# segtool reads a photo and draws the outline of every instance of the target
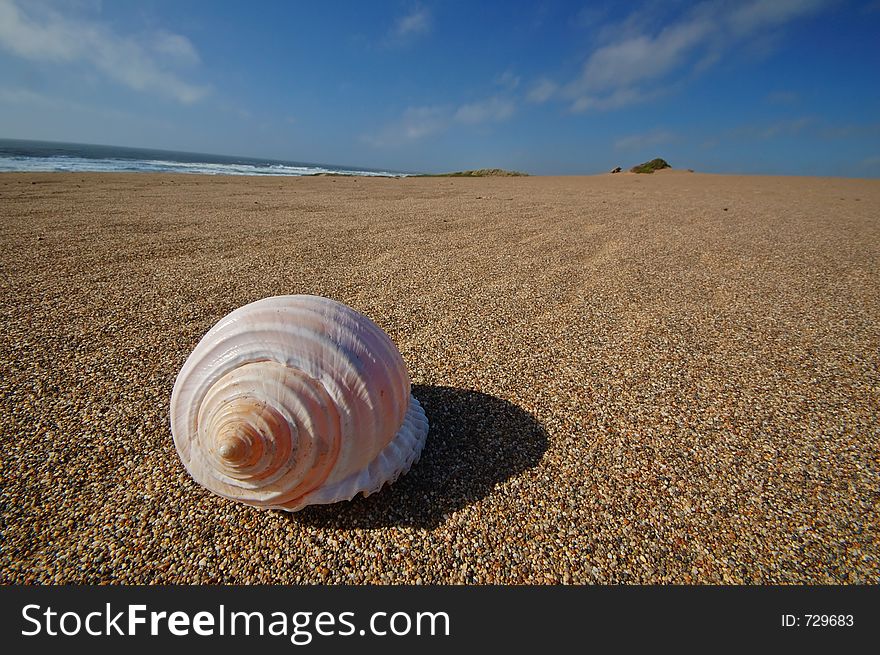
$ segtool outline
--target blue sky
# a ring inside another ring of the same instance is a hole
[[[252,2],[45,0],[0,0],[0,137],[124,145],[427,172],[498,166],[538,174],[590,174],[662,156],[678,167],[713,172],[880,177],[880,0],[787,0],[595,2]]]

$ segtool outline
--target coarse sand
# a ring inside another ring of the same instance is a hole
[[[680,174],[502,178],[291,178],[61,173],[0,175],[0,309],[0,423],[2,427],[0,583],[880,583],[880,181]],[[232,309],[269,295],[314,293],[342,301],[374,319],[399,347],[432,426],[422,458],[402,480],[368,498],[289,513],[257,510],[213,496],[192,482],[177,457],[169,429],[168,402],[176,374],[204,332]]]

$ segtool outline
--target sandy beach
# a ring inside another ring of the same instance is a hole
[[[584,177],[456,178],[253,177],[131,174],[0,174],[0,308],[0,422],[2,426],[0,576],[1,583],[795,583],[880,583],[880,180],[723,176],[672,172]],[[212,495],[192,482],[177,457],[169,427],[169,397],[178,371],[202,335],[229,311],[265,296],[313,293],[343,301],[376,321],[399,347],[431,425],[423,457],[403,479],[369,498],[293,513],[257,510]]]

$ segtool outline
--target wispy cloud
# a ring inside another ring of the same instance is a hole
[[[765,28],[778,26],[822,9],[829,4],[828,0],[754,0],[750,2],[736,4],[725,16],[727,22],[732,31],[738,35],[748,35]]]
[[[166,31],[162,30],[155,34],[152,40],[152,46],[156,53],[171,58],[175,63],[186,66],[195,66],[201,63],[201,58],[192,43],[184,36]]]
[[[741,127],[734,131],[734,137],[739,138],[746,137],[767,140],[782,136],[799,134],[809,127],[815,125],[816,121],[811,117],[799,117],[781,120],[767,125],[758,125]]]
[[[617,140],[614,144],[615,149],[620,150],[639,150],[669,143],[675,140],[675,135],[671,132],[664,130],[655,130],[647,133],[628,135]]]
[[[511,100],[498,97],[493,97],[481,101],[465,104],[459,107],[454,114],[454,120],[468,124],[473,124],[502,121],[512,116],[515,110],[515,105]]]
[[[55,101],[42,94],[37,93],[29,89],[19,88],[0,87],[0,102],[7,104],[20,104],[43,105],[49,106],[55,104]]]
[[[759,142],[781,138],[798,136],[808,139],[820,139],[828,141],[843,140],[854,140],[865,141],[877,138],[880,134],[880,122],[836,124],[816,116],[794,116],[772,122],[759,122],[739,125],[714,135],[708,135],[699,147],[709,149],[728,142],[743,143],[744,141]]]
[[[542,78],[535,82],[526,95],[526,99],[530,102],[538,104],[546,102],[555,95],[558,89],[558,84],[547,78]]]
[[[766,97],[766,101],[771,104],[778,105],[791,105],[797,103],[800,97],[796,93],[785,91],[777,91],[772,93],[771,93]]]
[[[855,123],[831,125],[826,125],[819,130],[819,135],[823,138],[832,140],[845,139],[877,139],[880,135],[880,122],[872,123]]]
[[[388,125],[376,134],[370,135],[365,135],[362,139],[369,144],[376,147],[393,147],[405,145],[421,140],[446,128],[449,121],[449,112],[447,108],[436,106],[422,106],[420,107],[410,107],[406,109],[400,119]]]
[[[574,113],[579,113],[591,110],[611,110],[643,102],[660,95],[661,91],[656,90],[649,93],[643,92],[635,88],[619,88],[607,94],[587,95],[580,95],[570,104],[570,110]]]
[[[641,102],[663,92],[664,88],[708,69],[746,43],[756,39],[764,39],[789,23],[817,12],[829,6],[831,0],[750,0],[746,2],[730,2],[723,0],[710,0],[694,6],[673,20],[656,27],[656,21],[647,19],[642,12],[635,12],[621,23],[604,26],[599,33],[599,45],[587,58],[578,77],[562,87],[557,94],[536,84],[534,102],[554,95],[568,100],[572,111],[612,109]]]
[[[410,12],[396,19],[390,31],[386,40],[387,44],[399,44],[408,42],[419,36],[426,34],[431,31],[432,23],[432,15],[428,9],[420,6],[417,6]]]
[[[607,45],[595,51],[585,63],[581,77],[570,86],[570,91],[576,94],[582,92],[600,92],[610,89],[628,88],[635,84],[660,77],[681,64],[692,50],[703,42],[712,31],[712,25],[704,19],[696,19],[668,27],[655,36],[640,35]]]
[[[407,108],[399,119],[387,125],[377,133],[362,137],[363,141],[375,147],[398,147],[414,143],[443,132],[456,125],[460,127],[503,122],[513,116],[516,110],[516,103],[509,97],[493,96],[484,99],[455,106],[424,106]]]
[[[162,30],[145,36],[119,35],[103,23],[63,15],[57,11],[30,4],[26,12],[13,0],[0,0],[0,47],[21,58],[62,64],[79,62],[86,63],[108,78],[135,90],[145,92],[157,92],[185,104],[196,102],[207,94],[208,87],[184,81],[173,69],[199,64],[199,56],[193,44],[184,36]]]
[[[29,114],[42,115],[48,110],[54,113],[61,109],[66,116],[77,115],[105,130],[112,125],[146,125],[168,134],[175,129],[173,125],[155,116],[144,116],[120,110],[103,103],[88,104],[72,101],[68,98],[36,92],[30,89],[18,87],[0,87],[0,103],[7,105],[17,105],[25,108]],[[59,126],[48,123],[45,127],[49,138],[55,138],[58,133],[53,131]]]
[[[496,77],[495,84],[502,87],[508,91],[513,91],[518,87],[521,81],[521,77],[508,70]]]

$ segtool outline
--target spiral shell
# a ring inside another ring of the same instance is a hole
[[[400,353],[388,336],[369,318],[339,302],[315,296],[297,295],[266,298],[239,308],[222,319],[202,338],[178,374],[171,397],[171,429],[179,457],[194,480],[214,493],[250,505],[295,511],[309,505],[349,500],[359,493],[367,496],[406,473],[421,454],[429,426],[420,404],[411,394],[410,380]]]

